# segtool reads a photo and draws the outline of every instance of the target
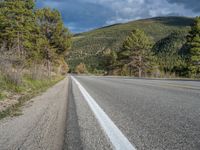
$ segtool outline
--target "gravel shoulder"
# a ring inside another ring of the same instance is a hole
[[[64,149],[71,150],[111,150],[112,146],[108,138],[99,124],[97,120],[87,103],[76,84],[70,79],[70,82],[69,87],[71,90],[69,93],[68,103],[67,128],[65,137],[65,144]]]
[[[22,115],[14,117],[9,117],[5,118],[0,121],[0,149],[3,150],[37,150],[41,150],[39,149],[46,150],[58,150],[63,148],[64,137],[66,118],[67,103],[68,83],[68,77],[56,84],[56,85],[49,89],[41,95],[34,98],[29,101],[23,106],[22,111]]]

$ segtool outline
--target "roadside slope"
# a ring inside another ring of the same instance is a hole
[[[117,24],[97,29],[93,30],[83,33],[75,35],[73,39],[73,45],[71,50],[66,60],[71,68],[73,69],[81,62],[85,63],[89,70],[94,68],[99,69],[103,69],[100,62],[103,60],[97,55],[107,48],[118,51],[122,45],[123,42],[133,29],[138,29],[143,30],[147,35],[151,37],[154,42],[166,37],[175,31],[181,31],[187,33],[190,28],[190,25],[194,22],[193,18],[181,17],[157,17],[155,18],[151,18],[133,21],[127,23]]]
[[[62,149],[64,138],[64,134],[66,117],[67,97],[68,79],[66,78],[48,90],[40,96],[38,96],[27,102],[23,108],[23,115],[16,117],[11,118],[11,117],[6,118],[0,121],[0,149],[2,150],[27,149],[31,150],[40,149],[47,149],[49,150]]]

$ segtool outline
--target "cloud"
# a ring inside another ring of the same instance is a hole
[[[151,17],[160,16],[172,15],[195,16],[200,15],[200,5],[199,0],[140,0],[56,0],[38,0],[37,5],[38,7],[42,7],[47,6],[53,8],[59,9],[61,11],[65,24],[74,32],[79,32],[88,30],[94,28],[116,23],[126,22],[132,20]]]
[[[193,12],[197,12],[199,15],[200,9],[200,5],[199,0],[166,0],[170,3],[174,3],[183,5],[184,7],[193,11]]]
[[[107,23],[111,23],[124,22],[128,20],[136,19],[141,18],[151,17],[169,15],[174,14],[188,16],[194,16],[195,14],[192,10],[187,7],[185,7],[185,5],[181,3],[175,3],[174,0],[171,3],[172,0],[166,1],[168,0],[86,0],[84,1],[88,1],[92,3],[104,5],[108,7],[113,11],[115,12],[115,15],[109,20],[107,20]]]
[[[112,17],[112,11],[103,5],[91,3],[89,2],[78,0],[63,0],[55,2],[56,1],[47,0],[45,1],[40,1],[37,3],[37,7],[41,8],[46,6],[60,10],[61,13],[65,24],[70,28],[72,32],[79,32],[87,30],[104,25],[107,20]]]

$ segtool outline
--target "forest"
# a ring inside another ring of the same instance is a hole
[[[42,89],[46,88],[62,78],[62,75],[65,75],[68,71],[68,66],[64,59],[67,53],[70,48],[72,43],[71,39],[72,35],[68,29],[64,25],[60,12],[57,10],[48,8],[36,9],[34,0],[4,0],[0,2],[0,72],[0,100],[4,99],[8,99],[15,95],[25,95],[28,93],[33,93]]]
[[[174,78],[199,78],[200,70],[200,54],[199,56],[200,48],[200,17],[193,18],[179,17],[156,17],[158,18],[145,19],[131,22],[124,24],[119,24],[98,29],[81,34],[76,35],[73,39],[74,42],[67,61],[69,64],[71,69],[76,71],[77,67],[80,62],[85,67],[87,72],[98,74],[111,75],[133,76],[140,77],[156,77],[163,78],[161,77]]]

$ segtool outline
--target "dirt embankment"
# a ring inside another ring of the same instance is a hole
[[[66,115],[68,84],[68,79],[66,78],[48,90],[40,96],[38,96],[29,101],[23,106],[22,111],[22,115],[15,117],[9,117],[5,118],[0,121],[0,149],[4,150],[25,149],[33,150],[38,149],[58,150],[62,148],[62,146],[64,139],[64,134]]]

